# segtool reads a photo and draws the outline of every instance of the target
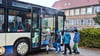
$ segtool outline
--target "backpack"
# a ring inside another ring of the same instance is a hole
[[[43,45],[49,45],[49,41],[44,39],[43,41]]]

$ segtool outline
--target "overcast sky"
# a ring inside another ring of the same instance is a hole
[[[18,1],[22,1],[31,3],[40,5],[48,7],[52,7],[52,5],[53,5],[55,1],[59,1],[57,0],[20,0]]]

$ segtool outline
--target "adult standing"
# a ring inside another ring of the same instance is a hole
[[[71,54],[72,54],[71,47],[70,48],[70,43],[71,37],[69,33],[65,32],[63,38],[62,39],[64,43],[64,53],[62,54],[66,55],[67,50],[65,49],[68,48],[70,52],[68,53]]]
[[[73,40],[74,42],[73,51],[74,53],[79,54],[80,52],[79,51],[78,44],[80,40],[80,34],[76,28],[75,31],[74,29],[75,35]]]

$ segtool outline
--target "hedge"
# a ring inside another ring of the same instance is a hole
[[[100,48],[100,29],[98,28],[91,28],[87,29],[84,29],[80,31],[81,35],[79,46],[87,47],[94,48]]]

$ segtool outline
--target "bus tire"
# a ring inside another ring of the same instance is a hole
[[[28,41],[24,39],[21,39],[17,41],[14,46],[14,55],[17,56],[24,56],[28,54],[30,46],[29,48],[29,41]]]

